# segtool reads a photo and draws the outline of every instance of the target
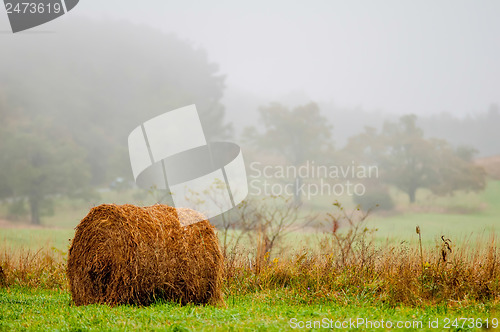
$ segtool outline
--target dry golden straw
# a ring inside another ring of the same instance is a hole
[[[148,305],[158,299],[169,300],[184,304],[188,303],[205,304],[223,304],[222,290],[223,258],[214,227],[198,212],[188,209],[177,209],[164,205],[156,205],[148,207],[139,207],[132,205],[109,205],[105,204],[91,209],[89,213],[76,228],[76,233],[69,250],[67,272],[73,302],[77,305],[85,305],[93,303]],[[196,218],[204,220],[184,227],[179,223],[178,213],[184,218]]]

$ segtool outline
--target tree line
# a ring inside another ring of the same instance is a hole
[[[225,77],[219,73],[217,65],[209,61],[205,52],[172,35],[122,22],[107,23],[76,18],[67,31],[47,39],[33,38],[30,43],[17,43],[9,38],[0,53],[0,191],[0,198],[7,202],[11,212],[29,210],[32,223],[39,224],[42,211],[51,208],[54,199],[61,196],[88,198],[94,188],[106,186],[115,178],[132,179],[127,147],[127,136],[138,124],[167,111],[190,104],[196,104],[208,139],[213,140],[232,136],[231,125],[224,120],[224,107],[221,102]],[[318,104],[310,103],[289,108],[277,102],[259,107],[260,126],[247,127],[241,138],[246,154],[258,158],[261,153],[273,153],[289,164],[298,167],[308,161],[347,163],[351,160],[378,165],[381,170],[381,179],[367,184],[375,194],[375,201],[387,194],[387,186],[392,185],[407,193],[410,201],[415,201],[415,193],[420,188],[427,188],[439,195],[459,190],[482,190],[485,185],[484,171],[472,163],[476,150],[466,146],[455,147],[445,140],[429,138],[417,124],[417,117],[413,115],[404,116],[397,121],[386,121],[380,130],[370,127],[349,138],[345,147],[337,148],[332,138],[335,127],[322,112]],[[492,109],[488,116],[492,118],[498,117],[498,110]],[[304,180],[299,177],[294,182],[297,187]],[[301,202],[300,194],[295,194],[294,201]]]
[[[311,103],[291,108],[275,103],[259,108],[262,126],[258,128],[254,126],[244,129],[243,138],[247,145],[257,150],[271,152],[280,156],[287,163],[298,167],[312,160],[324,163],[350,164],[353,160],[358,164],[377,165],[380,170],[380,179],[367,179],[368,195],[373,197],[371,205],[380,204],[388,197],[388,185],[392,185],[406,193],[410,202],[415,202],[417,189],[426,188],[439,195],[449,194],[459,190],[470,190],[475,191],[484,189],[486,182],[485,171],[474,163],[474,156],[478,151],[468,146],[453,147],[447,140],[426,137],[423,130],[417,124],[417,115],[404,115],[397,121],[385,121],[381,130],[367,126],[363,132],[349,138],[347,144],[339,149],[335,149],[332,134],[333,127],[321,113],[317,103]],[[300,191],[295,191],[296,202],[301,202]],[[298,176],[293,180],[298,186],[303,180]]]

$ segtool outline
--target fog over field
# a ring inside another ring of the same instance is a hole
[[[212,1],[208,3],[193,1],[165,1],[155,0],[144,3],[114,0],[103,3],[82,2],[77,15],[124,19],[158,28],[166,32],[172,32],[207,50],[209,59],[219,64],[221,72],[227,75],[228,94],[245,94],[270,100],[279,99],[310,99],[350,107],[360,106],[368,110],[383,110],[389,113],[402,114],[406,113],[429,114],[448,112],[462,116],[487,109],[490,103],[499,101],[500,71],[500,47],[498,38],[500,5],[497,1],[403,1],[313,1],[309,2],[269,1],[236,2],[232,1]]]
[[[241,2],[151,1],[144,3],[117,0],[102,2],[83,1],[64,17],[13,35],[5,11],[0,11],[1,50],[0,55],[0,112],[3,122],[0,132],[5,138],[2,146],[4,175],[0,174],[0,193],[3,198],[25,197],[29,187],[8,180],[19,167],[13,160],[24,157],[27,169],[33,169],[30,153],[50,155],[47,172],[54,172],[58,165],[71,180],[39,196],[75,191],[86,186],[108,188],[116,179],[133,184],[126,138],[139,124],[163,113],[191,104],[196,104],[207,140],[231,140],[242,146],[246,161],[297,167],[316,161],[320,165],[375,165],[381,169],[381,178],[387,186],[394,186],[394,176],[403,174],[398,188],[409,193],[413,202],[416,189],[434,187],[432,192],[442,194],[462,190],[483,190],[486,181],[480,170],[469,169],[476,159],[500,154],[498,123],[500,119],[500,41],[498,37],[500,5],[498,1],[420,1],[416,2],[384,1]],[[397,167],[404,167],[409,146],[413,146],[414,173],[396,172]],[[79,167],[61,166],[60,158]],[[412,174],[420,179],[404,183]],[[455,165],[456,171],[450,172],[447,164]]]
[[[430,134],[450,139],[460,139],[459,135],[448,135],[431,126],[437,116],[445,112],[462,119],[486,112],[495,104],[500,102],[499,90],[500,82],[500,42],[498,38],[500,5],[497,1],[439,1],[402,2],[398,1],[313,1],[308,3],[283,1],[254,1],[248,2],[214,1],[207,3],[192,1],[169,1],[151,0],[146,3],[114,0],[103,2],[84,1],[68,16],[27,33],[23,36],[24,43],[33,38],[51,38],[43,33],[63,29],[78,17],[89,17],[107,21],[128,21],[172,34],[205,51],[210,62],[217,64],[219,73],[225,77],[222,103],[226,108],[225,119],[234,124],[235,133],[240,133],[245,126],[258,123],[257,108],[274,100],[292,106],[312,101],[319,103],[324,113],[337,130],[333,135],[338,144],[343,145],[349,136],[358,132],[366,125],[379,126],[388,117],[412,113],[428,118],[424,123]],[[0,16],[0,31],[8,30],[6,15],[2,12]],[[489,155],[499,151],[476,145],[482,155]],[[184,68],[185,75],[189,76],[189,68]],[[4,34],[1,39],[12,38]]]

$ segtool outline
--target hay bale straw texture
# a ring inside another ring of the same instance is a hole
[[[159,299],[169,300],[184,304],[188,303],[203,304],[224,305],[221,288],[223,271],[223,257],[214,227],[198,212],[188,209],[177,209],[164,205],[156,205],[148,207],[139,207],[132,205],[113,205],[105,204],[93,208],[76,228],[76,233],[69,250],[67,272],[73,302],[77,305],[85,305],[95,303],[148,305]],[[178,214],[185,218],[199,218],[203,221],[185,226],[180,224]]]
[[[0,267],[0,287],[5,287],[7,285],[6,282],[6,277],[4,272],[1,266]]]

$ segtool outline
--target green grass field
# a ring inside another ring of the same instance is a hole
[[[367,227],[378,229],[376,236],[379,241],[416,241],[415,226],[418,225],[422,228],[424,244],[433,244],[442,234],[457,242],[467,242],[478,238],[487,239],[493,235],[500,238],[500,181],[490,181],[485,191],[478,193],[459,193],[453,196],[443,197],[436,197],[423,190],[418,193],[418,201],[413,205],[408,204],[406,195],[399,192],[393,193],[397,206],[397,211],[390,213],[375,213],[368,218]],[[56,229],[18,229],[0,228],[0,243],[9,246],[33,249],[49,246],[64,250],[68,247],[68,241],[74,233],[73,229],[90,208],[102,203],[114,203],[121,204],[129,202],[137,204],[153,204],[153,199],[147,195],[137,199],[132,192],[116,193],[111,191],[102,193],[100,198],[93,202],[71,201],[67,199],[60,200],[53,216],[44,217],[43,224]],[[288,237],[289,241],[298,247],[302,247],[311,241],[311,232],[300,231]],[[331,206],[323,196],[322,212],[333,211],[333,207],[325,211],[325,206]],[[304,210],[317,206],[317,202],[305,202]],[[5,206],[0,206],[0,214],[6,210]]]
[[[487,189],[480,193],[463,193],[448,197],[435,197],[427,193],[423,193],[413,210],[423,210],[423,212],[412,211],[408,203],[402,203],[407,212],[384,217],[376,215],[370,220],[370,226],[378,228],[378,236],[393,238],[398,241],[415,239],[415,226],[419,224],[423,232],[424,240],[433,241],[443,235],[457,241],[474,240],[479,237],[486,239],[493,235],[500,238],[500,181],[488,183]],[[429,210],[440,208],[446,210],[440,213],[434,212],[425,212]],[[480,207],[475,209],[472,207]]]
[[[335,327],[336,321],[349,323],[349,320],[365,319],[374,324],[381,324],[382,319],[386,327],[390,320],[394,330],[413,331],[414,327],[421,331],[445,330],[447,322],[451,331],[464,331],[479,330],[471,327],[472,321],[458,321],[459,327],[453,327],[453,320],[463,318],[473,318],[476,325],[480,318],[485,328],[487,318],[490,328],[498,325],[498,307],[494,308],[489,304],[471,304],[465,307],[453,308],[442,306],[415,308],[400,306],[385,306],[371,302],[369,293],[363,297],[343,296],[342,300],[331,299],[317,303],[313,300],[314,294],[306,294],[300,297],[292,297],[285,291],[265,291],[233,298],[226,298],[227,308],[217,308],[210,306],[180,306],[174,303],[157,303],[149,307],[92,305],[80,307],[70,306],[70,297],[67,292],[14,287],[9,289],[0,289],[0,330],[46,330],[73,331],[96,330],[155,330],[178,331],[209,331],[216,330],[279,331],[291,329],[315,321]],[[357,325],[351,325],[345,330],[372,330],[366,326],[366,321]],[[429,328],[429,322],[438,319],[438,329]],[[409,324],[407,328],[397,328],[398,322]],[[305,330],[322,330],[321,325],[316,328]]]

